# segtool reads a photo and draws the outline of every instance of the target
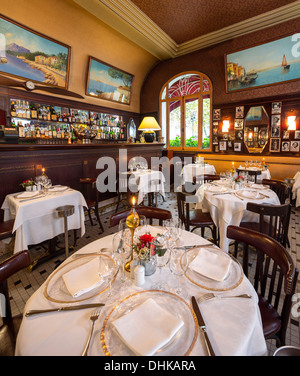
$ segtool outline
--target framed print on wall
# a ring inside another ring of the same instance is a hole
[[[87,79],[86,94],[87,95],[95,97],[106,100],[127,104],[129,105],[130,103],[132,91],[132,85],[134,76],[117,68],[107,64],[97,59],[90,56],[89,59],[89,63]]]
[[[18,23],[1,15],[0,16],[0,74],[22,78],[67,89],[68,85],[70,58],[70,54],[71,48],[65,44],[55,40]]]
[[[295,34],[282,38],[231,53],[225,55],[225,66],[226,88],[227,93],[239,90],[242,90],[271,85],[300,79],[299,43],[298,39],[300,34]]]

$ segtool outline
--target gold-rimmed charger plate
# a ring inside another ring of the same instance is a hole
[[[175,315],[182,320],[184,324],[170,341],[155,353],[154,356],[186,356],[190,354],[195,344],[198,333],[198,326],[196,317],[190,306],[179,296],[166,291],[154,290],[147,290],[138,292],[126,297],[112,308],[105,318],[100,335],[100,339],[103,351],[106,356],[132,356],[136,355],[126,344],[117,333],[112,324],[113,321],[130,312],[148,299],[151,298],[163,308]]]
[[[72,260],[58,268],[51,274],[46,283],[44,290],[44,296],[50,301],[57,303],[74,303],[83,301],[89,299],[106,291],[110,286],[109,282],[106,279],[102,284],[88,292],[77,297],[73,297],[68,290],[63,279],[63,275],[71,270],[81,266],[95,258],[103,258],[109,265],[113,270],[111,285],[115,280],[118,272],[118,268],[117,264],[115,260],[109,256],[104,254],[92,255],[82,255],[82,256]]]
[[[262,194],[257,190],[253,191],[247,190],[239,190],[235,192],[236,196],[237,196],[244,199],[253,200],[261,200],[265,198],[266,196]],[[252,196],[251,194],[252,192]]]
[[[220,282],[209,278],[205,276],[200,274],[188,267],[185,276],[194,284],[200,287],[208,290],[217,291],[226,291],[231,290],[235,288],[242,282],[244,274],[242,268],[240,264],[234,257],[227,253],[217,248],[209,247],[205,247],[216,254],[223,252],[222,253],[223,256],[231,258],[231,262],[229,271],[227,276],[224,280]],[[188,263],[189,265],[196,257],[201,248],[196,247],[187,251]]]

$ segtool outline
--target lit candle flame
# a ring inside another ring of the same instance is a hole
[[[132,206],[135,206],[136,202],[136,199],[134,195],[132,198]]]

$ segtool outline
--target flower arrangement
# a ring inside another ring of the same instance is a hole
[[[138,239],[137,243],[133,245],[133,248],[137,255],[140,260],[149,260],[151,256],[153,256],[157,254],[159,256],[163,256],[166,251],[166,249],[162,247],[162,246],[157,239],[158,238],[151,235],[150,236],[150,232],[140,236]]]
[[[31,179],[26,179],[28,180],[24,180],[20,185],[24,188],[29,187],[27,186],[32,186],[34,185],[34,181]]]
[[[239,175],[235,180],[236,183],[239,183],[244,181],[244,177]]]

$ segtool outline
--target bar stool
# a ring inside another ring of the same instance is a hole
[[[75,208],[73,205],[64,205],[66,206],[61,206],[57,208],[56,207],[56,212],[58,215],[58,217],[63,217],[64,219],[64,224],[65,242],[65,258],[68,258],[69,254],[68,237],[68,228],[67,217],[68,217],[74,214]]]

